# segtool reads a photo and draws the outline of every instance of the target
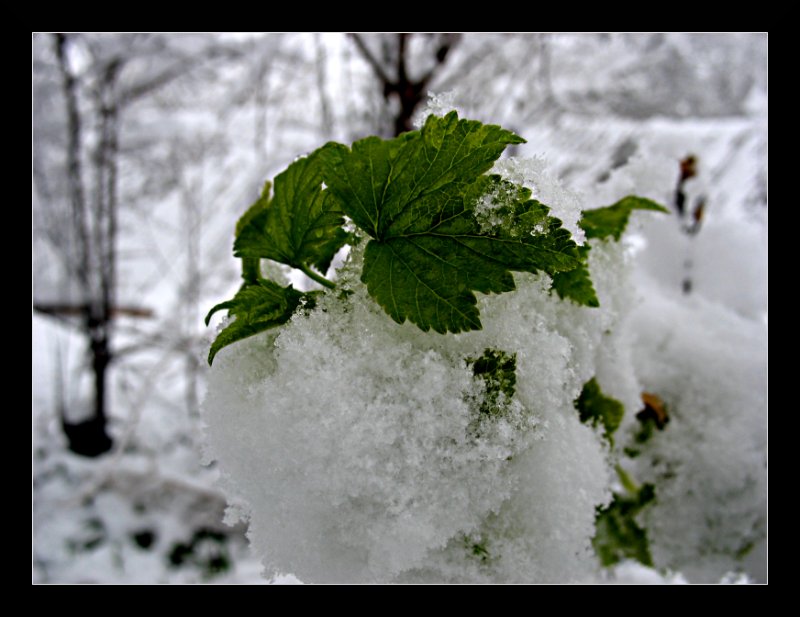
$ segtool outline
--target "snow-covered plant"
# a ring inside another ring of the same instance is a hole
[[[209,315],[226,308],[230,317],[210,348],[209,363],[213,363],[205,406],[209,456],[219,461],[231,502],[230,518],[247,517],[253,547],[262,557],[268,574],[291,573],[308,582],[444,581],[557,582],[591,580],[601,568],[628,559],[654,565],[642,516],[658,497],[658,473],[640,485],[630,472],[633,461],[663,428],[666,414],[657,396],[641,397],[626,320],[635,296],[621,239],[634,210],[666,211],[646,198],[628,196],[609,206],[580,212],[578,197],[547,178],[538,165],[500,158],[506,146],[525,140],[501,127],[460,119],[453,111],[443,117],[429,116],[422,128],[387,141],[373,136],[346,146],[332,142],[296,161],[274,179],[237,224],[234,254],[242,260],[243,285],[233,298],[214,307]],[[261,272],[262,258],[300,270],[324,288],[305,292]],[[334,281],[324,278],[333,259],[345,243],[352,246]]]

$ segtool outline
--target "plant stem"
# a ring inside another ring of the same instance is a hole
[[[242,258],[242,278],[248,283],[256,283],[260,277],[261,273],[260,268],[260,259],[256,258]]]
[[[622,485],[625,490],[632,494],[636,494],[638,492],[639,488],[631,477],[620,465],[616,465],[615,469]]]
[[[330,289],[335,289],[336,285],[332,282],[319,274],[310,269],[307,265],[301,264],[299,269],[310,278],[316,282]]]

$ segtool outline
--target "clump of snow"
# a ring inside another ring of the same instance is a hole
[[[545,160],[540,157],[521,158],[517,157],[508,157],[497,161],[491,172],[498,174],[507,180],[526,187],[531,190],[532,198],[538,200],[551,208],[551,214],[562,221],[563,227],[570,231],[575,241],[581,246],[584,242],[585,234],[578,224],[584,206],[580,194],[568,189],[548,171],[548,166]]]
[[[485,233],[490,232],[495,229],[502,226],[506,219],[502,216],[501,209],[504,204],[497,192],[493,191],[482,196],[475,205],[474,211],[474,215],[480,226],[481,231]]]
[[[519,293],[480,300],[486,330],[448,338],[423,333],[411,324],[395,325],[367,295],[360,283],[345,300],[330,293],[316,311],[295,317],[279,334],[255,337],[221,355],[212,372],[206,409],[211,453],[220,461],[229,489],[249,502],[251,540],[270,571],[294,572],[303,581],[324,582],[408,580],[570,580],[595,566],[589,543],[593,532],[595,507],[608,501],[608,473],[603,446],[594,431],[580,424],[572,405],[591,366],[575,368],[574,344],[588,346],[603,336],[558,332],[559,303],[547,294],[544,278],[521,277]],[[507,417],[481,421],[477,435],[471,429],[477,418],[474,402],[483,386],[472,375],[464,359],[479,356],[487,347],[517,354],[519,404]],[[486,537],[493,562],[491,568],[471,554],[470,538]]]
[[[429,115],[433,115],[441,117],[454,110],[459,113],[459,117],[463,117],[463,113],[456,105],[456,91],[447,91],[439,93],[428,92],[428,100],[426,105],[419,112],[415,113],[413,124],[419,130],[424,124]]]
[[[591,544],[596,508],[609,502],[611,475],[607,447],[596,430],[581,424],[572,402],[618,346],[615,333],[628,303],[608,301],[602,309],[580,308],[551,294],[549,277],[515,273],[517,292],[478,297],[484,330],[447,336],[423,332],[410,323],[396,325],[370,297],[358,279],[362,249],[354,249],[339,280],[350,294],[328,293],[314,310],[296,316],[279,330],[253,337],[221,351],[211,371],[205,408],[210,456],[219,461],[227,490],[249,516],[251,544],[264,561],[267,574],[289,571],[305,582],[445,581],[544,582],[580,581],[598,571]],[[467,359],[478,357],[488,348],[516,355],[517,379],[514,401],[500,417],[481,417],[478,406],[485,385],[473,375]],[[606,266],[594,281],[602,298],[630,294],[624,275],[624,246],[609,243],[592,251],[592,258]],[[611,388],[623,398],[636,398],[636,385],[624,382]]]
[[[656,485],[656,503],[642,512],[641,520],[648,533],[655,565],[681,571],[693,582],[718,582],[725,573],[745,570],[758,581],[766,581],[767,473],[767,402],[766,238],[758,221],[748,220],[743,203],[729,200],[719,188],[703,181],[686,187],[692,199],[700,192],[710,196],[708,212],[697,234],[687,234],[679,217],[634,215],[633,231],[641,234],[635,281],[638,296],[628,326],[630,368],[643,391],[654,393],[664,401],[671,421],[643,447],[641,455],[625,463],[638,481]],[[658,198],[659,192],[669,194],[676,181],[664,172],[677,166],[651,152],[644,158],[634,157],[628,165],[614,171],[604,187],[608,204],[642,186],[644,194]],[[641,426],[629,412],[622,432],[629,437]],[[684,290],[684,280],[692,281],[688,294]],[[685,152],[679,144],[671,152]]]
[[[626,560],[610,568],[597,579],[587,582],[591,583],[637,585],[682,585],[701,582],[693,579],[687,579],[685,573],[672,571],[668,569],[660,571],[631,560]],[[745,574],[734,572],[728,572],[720,577],[713,577],[709,582],[724,584],[751,584],[755,582]]]
[[[489,191],[480,197],[474,207],[474,215],[482,231],[486,233],[500,229],[505,231],[513,237],[519,234],[520,230],[508,213],[511,212],[511,208],[520,198],[520,189],[512,184],[503,183],[494,185]],[[542,233],[546,231],[545,220],[534,227],[533,233]]]
[[[588,261],[601,308],[578,307],[551,294],[548,276],[516,273],[517,291],[477,298],[484,330],[445,336],[394,323],[368,295],[359,277],[364,245],[353,249],[339,275],[340,291],[327,292],[316,308],[296,315],[285,326],[222,349],[211,371],[205,408],[209,457],[218,461],[233,508],[228,517],[249,519],[251,543],[268,577],[290,572],[303,582],[745,582],[766,579],[763,556],[766,532],[766,327],[760,310],[740,311],[699,290],[691,296],[653,274],[654,252],[680,253],[678,248],[651,241],[651,226],[680,224],[668,215],[633,213],[629,227],[636,241],[593,242]],[[621,463],[637,483],[654,482],[657,500],[637,517],[647,532],[656,570],[624,562],[603,575],[591,545],[597,507],[610,502],[615,463]],[[467,362],[488,349],[516,356],[516,394],[502,415],[482,418],[479,409],[485,387]],[[527,162],[507,160],[495,170],[531,188],[569,226],[576,226],[581,199],[548,176],[538,158]],[[604,393],[623,402],[627,412],[611,450],[598,431],[581,424],[573,405],[584,383],[596,376]],[[613,173],[600,190],[606,205],[631,192],[637,181],[656,192],[663,164],[651,167],[636,159]],[[623,452],[639,428],[642,391],[654,392],[666,402],[671,421],[631,458]],[[499,196],[490,196],[476,210],[486,225],[503,224],[490,218]]]
[[[709,582],[742,565],[740,560],[766,539],[767,458],[767,352],[765,324],[736,315],[731,309],[699,297],[679,299],[650,284],[647,295],[633,317],[638,338],[634,351],[636,370],[645,390],[659,394],[668,407],[670,421],[635,461],[636,478],[656,484],[657,504],[643,514],[655,560],[660,565],[679,568],[694,580]]]
[[[643,585],[681,585],[689,583],[682,573],[674,573],[669,571],[662,573],[655,569],[643,565],[638,562],[630,560],[626,560],[612,567],[600,577],[598,582],[606,584]]]
[[[633,413],[643,406],[636,401],[636,391],[654,393],[665,402],[670,421],[641,448],[638,457],[621,459],[637,482],[655,484],[657,500],[638,517],[648,537],[655,566],[680,572],[692,582],[766,582],[767,478],[767,351],[766,304],[759,302],[761,260],[765,260],[765,247],[754,230],[730,219],[719,219],[713,224],[726,232],[697,236],[698,254],[723,254],[725,260],[706,262],[694,271],[710,275],[716,270],[725,281],[724,264],[740,273],[740,293],[728,286],[726,302],[719,302],[723,281],[709,289],[700,275],[691,294],[683,294],[679,277],[655,278],[652,265],[661,260],[678,260],[686,246],[685,235],[668,229],[680,227],[675,217],[650,218],[635,213],[633,223],[644,221],[645,238],[637,255],[636,294],[624,331],[615,338],[617,348],[602,347],[597,373],[604,390],[625,402],[627,412],[617,438],[618,447],[632,443],[641,425]],[[611,264],[600,265],[597,250],[593,247],[591,269],[594,278]],[[725,239],[739,238],[738,248],[751,247],[735,257]],[[601,297],[601,305],[620,299]]]

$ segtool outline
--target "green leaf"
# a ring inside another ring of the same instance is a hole
[[[482,380],[485,386],[484,396],[480,406],[480,414],[487,416],[494,416],[501,415],[505,410],[515,394],[516,382],[516,354],[510,354],[498,349],[487,348],[479,358],[468,358],[467,363],[472,367],[473,375],[477,378]]]
[[[602,239],[612,237],[618,241],[626,227],[632,210],[648,210],[668,212],[667,209],[650,200],[629,195],[612,206],[583,212],[580,226],[584,229],[587,239],[593,238]],[[552,289],[563,299],[568,299],[580,305],[599,308],[599,301],[592,283],[588,266],[588,256],[591,246],[587,243],[577,249],[582,264],[572,270],[556,273],[553,277]]]
[[[260,196],[247,210],[238,220],[235,229],[235,236],[238,237],[242,231],[252,220],[259,213],[267,209],[271,201],[271,196],[270,196],[272,184],[270,181],[265,182]]]
[[[592,283],[588,267],[588,256],[590,249],[587,243],[577,249],[581,262],[579,266],[569,271],[555,273],[552,278],[552,287],[562,299],[568,299],[580,305],[592,307],[599,307],[599,301]]]
[[[610,566],[626,559],[633,559],[651,568],[653,564],[646,530],[639,525],[635,517],[646,506],[655,501],[655,487],[651,484],[645,484],[637,488],[620,467],[618,472],[626,490],[626,494],[615,494],[612,503],[608,506],[599,510],[596,519],[596,531],[592,543],[596,553],[603,566]]]
[[[475,292],[500,293],[516,288],[510,271],[546,272],[550,274],[577,268],[576,246],[559,220],[549,216],[549,208],[530,198],[530,191],[486,174],[508,144],[521,143],[523,139],[497,126],[459,119],[454,111],[443,118],[430,116],[420,132],[411,132],[389,142],[373,137],[354,143],[352,150],[340,145],[329,145],[324,156],[327,191],[334,196],[344,213],[372,237],[365,250],[362,278],[370,294],[398,324],[408,319],[425,331],[432,329],[441,333],[480,329],[481,325]],[[481,215],[484,210],[495,213],[498,225]]]
[[[236,239],[243,230],[257,214],[267,209],[270,202],[270,192],[272,183],[267,181],[264,185],[260,196],[237,221],[235,232]],[[246,257],[242,261],[242,277],[246,283],[257,283],[261,277],[260,262],[260,258]]]
[[[605,396],[602,392],[596,378],[593,378],[584,385],[578,399],[575,402],[575,406],[579,413],[581,421],[595,426],[602,424],[607,438],[613,443],[613,434],[621,423],[624,413],[624,406],[620,402],[613,398]]]
[[[411,131],[389,141],[373,136],[354,142],[351,149],[341,144],[332,142],[323,147],[320,153],[324,166],[324,179],[327,186],[327,192],[334,196],[340,207],[354,223],[371,236],[377,238],[380,234],[379,227],[380,215],[384,202],[388,201],[395,189],[391,180],[393,175],[393,164],[399,151],[408,140],[418,139],[419,131]]]
[[[602,239],[613,237],[615,241],[619,240],[627,225],[631,212],[635,210],[648,210],[669,213],[666,208],[649,199],[633,196],[627,196],[611,206],[582,212],[582,220],[578,223],[585,231],[587,239],[597,238]]]
[[[270,203],[267,190],[237,224],[237,236],[234,246],[234,256],[245,258],[266,258],[297,268],[312,265],[324,274],[327,270],[334,255],[348,239],[348,235],[342,227],[344,221],[342,212],[331,196],[322,191],[322,174],[321,159],[318,151],[295,161],[283,172],[275,178],[274,195]]]
[[[490,563],[493,559],[493,558],[488,549],[488,540],[481,536],[477,537],[464,535],[463,538],[464,547],[466,550],[466,554],[471,558],[477,559],[480,563],[485,565]]]
[[[227,325],[219,334],[211,346],[207,362],[211,365],[216,354],[223,348],[235,342],[284,323],[289,319],[304,296],[290,286],[284,288],[270,281],[263,279],[253,285],[245,283],[232,300],[218,304],[211,309],[205,319],[206,325],[217,311],[226,309],[236,319]]]

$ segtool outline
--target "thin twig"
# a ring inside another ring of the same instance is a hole
[[[348,35],[355,43],[365,60],[369,63],[379,80],[385,85],[389,85],[394,82],[387,75],[377,60],[373,55],[359,35],[354,33],[349,33]]]

